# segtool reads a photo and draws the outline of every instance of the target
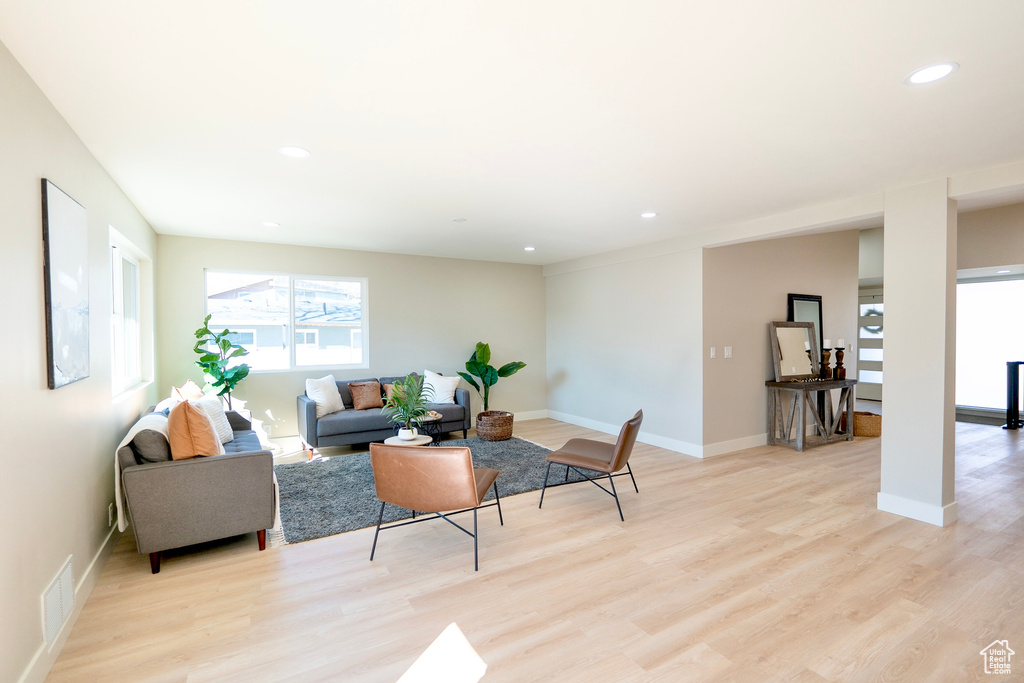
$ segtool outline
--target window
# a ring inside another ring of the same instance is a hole
[[[152,262],[144,257],[141,251],[112,227],[109,232],[110,245],[111,301],[111,380],[112,394],[117,395],[152,378],[152,311],[145,308],[145,302],[152,302]]]
[[[300,277],[285,275],[215,271],[206,271],[207,313],[212,315],[210,327],[215,330],[230,329],[234,340],[251,352],[243,360],[255,370],[285,370],[300,367],[367,367],[367,353],[364,345],[366,322],[366,280],[361,278]]]
[[[1014,306],[1024,298],[1024,280],[966,282],[957,284],[956,362],[955,399],[956,405],[998,409],[1005,409],[1007,400],[1007,361],[1024,360],[1024,318],[1018,314]]]

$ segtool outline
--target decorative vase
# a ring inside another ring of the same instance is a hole
[[[512,435],[514,414],[510,412],[489,410],[478,413],[476,423],[477,437],[485,441],[498,441],[510,439]]]
[[[416,437],[418,433],[416,428],[408,429],[404,428],[400,428],[398,432],[398,438],[402,439],[407,441],[412,440]]]

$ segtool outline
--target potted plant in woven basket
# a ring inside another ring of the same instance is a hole
[[[522,361],[509,362],[497,369],[489,364],[491,355],[488,343],[478,342],[472,356],[466,364],[466,371],[457,373],[477,390],[483,401],[483,411],[477,414],[476,426],[478,438],[489,441],[507,440],[512,437],[513,413],[505,411],[490,411],[489,406],[489,395],[490,387],[497,383],[499,378],[511,376],[527,365]]]
[[[420,420],[427,416],[429,412],[427,407],[428,399],[432,397],[432,387],[424,387],[423,378],[415,374],[410,374],[402,380],[394,384],[391,394],[385,399],[382,413],[392,421],[401,424],[398,435],[400,439],[411,440],[417,435],[416,425],[420,425]]]

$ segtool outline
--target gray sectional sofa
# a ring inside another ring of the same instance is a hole
[[[126,445],[117,450],[121,487],[140,553],[149,554],[153,573],[159,573],[161,551],[249,533],[256,531],[260,550],[265,549],[265,530],[273,527],[277,507],[272,452],[263,449],[248,420],[232,411],[226,411],[234,436],[233,440],[224,444],[225,454],[172,461],[166,436],[153,430],[141,431]]]
[[[395,435],[393,423],[383,414],[381,407],[354,411],[352,396],[347,385],[351,382],[379,382],[381,386],[401,381],[406,376],[398,376],[341,381],[336,381],[345,409],[317,418],[315,402],[304,394],[297,397],[298,431],[305,444],[312,448],[357,444],[381,441]],[[454,404],[428,404],[428,408],[441,414],[440,433],[445,434],[461,430],[464,439],[471,425],[470,404],[470,395],[467,389],[456,388]]]

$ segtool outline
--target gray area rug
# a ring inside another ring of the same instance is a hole
[[[365,452],[314,461],[279,465],[275,467],[280,489],[280,514],[286,543],[296,543],[376,525],[381,503],[376,497],[369,453]],[[443,446],[468,446],[471,450],[475,467],[485,467],[500,470],[497,485],[501,497],[541,489],[546,467],[545,457],[551,451],[538,445],[514,437],[506,441],[493,442],[476,439],[445,441]],[[385,508],[384,522],[412,517],[409,511],[389,505]],[[556,465],[552,470],[551,483],[564,481],[565,469]],[[491,491],[487,497],[494,498]]]

